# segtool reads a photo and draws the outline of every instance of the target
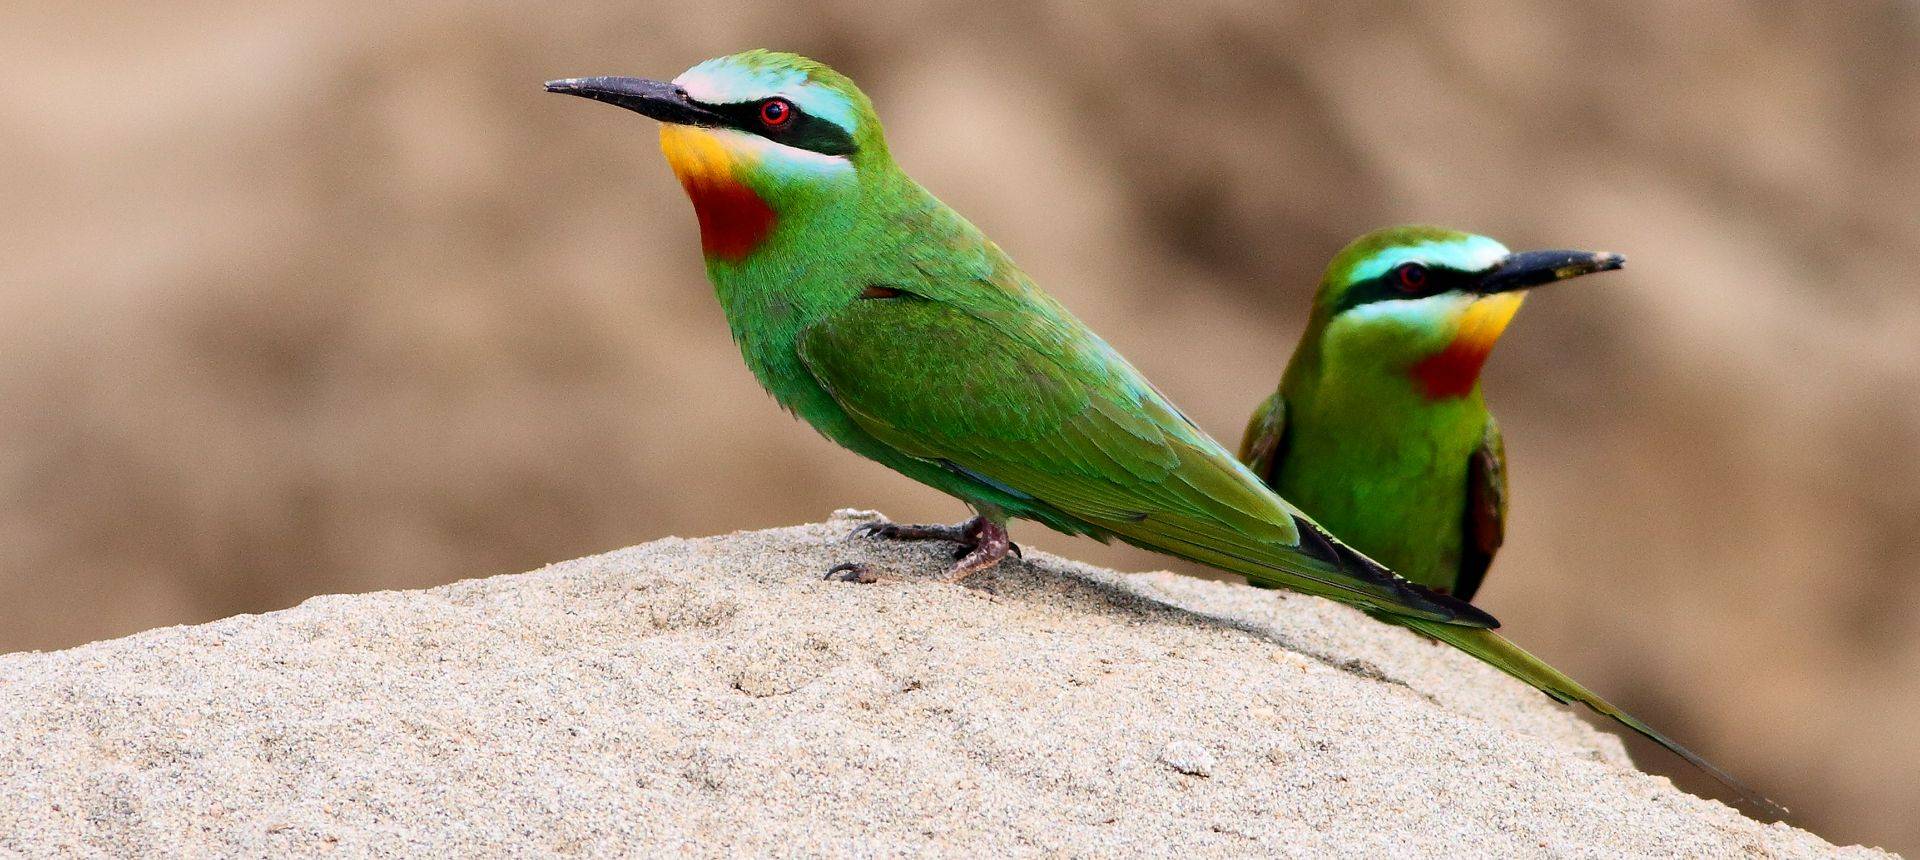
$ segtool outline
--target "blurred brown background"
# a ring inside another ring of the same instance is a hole
[[[829,445],[779,411],[741,367],[701,272],[694,222],[641,117],[540,92],[541,80],[580,73],[672,76],[697,60],[754,45],[824,57],[866,85],[908,170],[976,221],[1209,428],[1227,440],[1276,379],[1321,266],[1352,234],[1391,222],[1430,221],[1490,233],[1513,246],[1591,246],[1627,253],[1630,270],[1535,296],[1491,364],[1487,384],[1508,435],[1516,501],[1512,537],[1483,597],[1517,639],[1791,806],[1828,838],[1920,851],[1920,395],[1920,7],[1908,2],[1587,4],[1536,2],[1268,4],[803,3],[777,9],[737,3],[223,3],[6,5],[0,19],[0,650],[43,648],[289,605],[313,593],[411,587],[510,571],[650,539],[816,520],[838,505],[876,506],[901,519],[957,519],[960,507]],[[1017,538],[1080,557],[1147,570],[1164,561],[1024,529]],[[1648,765],[1694,779],[1671,757],[1644,755]]]

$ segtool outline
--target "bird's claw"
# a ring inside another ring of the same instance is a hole
[[[911,541],[940,540],[958,543],[958,551],[954,553],[955,565],[950,571],[948,582],[959,582],[979,571],[994,567],[1010,552],[1023,559],[1024,555],[1020,548],[1011,542],[1003,525],[980,516],[957,526],[921,525],[902,525],[883,520],[859,524],[848,534],[848,539],[879,538]],[[842,580],[865,583],[884,581],[861,563],[840,564],[828,572],[825,578],[832,579],[838,575]]]
[[[848,534],[848,540],[863,539],[880,539],[914,541],[939,540],[969,542],[967,529],[963,526],[927,525],[908,525],[883,520],[860,524]]]
[[[872,584],[881,582],[885,579],[877,574],[866,563],[841,563],[829,569],[823,577],[823,580],[831,581],[835,580],[860,584]]]

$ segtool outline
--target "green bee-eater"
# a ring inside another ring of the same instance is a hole
[[[671,82],[612,76],[551,81],[548,90],[607,102],[661,120],[661,147],[693,204],[710,279],[748,367],[779,403],[838,444],[963,501],[978,515],[961,527],[882,526],[873,536],[956,539],[968,552],[954,567],[954,579],[995,565],[1010,549],[1005,523],[1011,518],[1031,519],[1062,532],[1122,541],[1245,575],[1251,582],[1339,600],[1462,649],[1560,700],[1581,702],[1626,724],[1735,786],[1725,774],[1492,632],[1496,620],[1468,603],[1407,581],[1330,537],[1183,415],[1110,346],[1030,281],[996,245],[896,166],[870,101],[849,79],[812,59],[758,50],[702,62]]]
[[[1338,253],[1319,285],[1309,322],[1275,393],[1251,416],[1239,455],[1272,488],[1357,549],[1418,584],[1471,601],[1504,537],[1507,493],[1503,441],[1478,385],[1481,367],[1530,287],[1622,266],[1619,255],[1578,251],[1513,252],[1485,237],[1431,227],[1398,227],[1372,232]]]

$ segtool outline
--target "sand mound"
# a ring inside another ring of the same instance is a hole
[[[1461,656],[1327,602],[1160,574],[1122,575],[1043,555],[978,577],[965,588],[935,582],[949,548],[842,542],[857,512],[821,524],[695,540],[670,539],[542,569],[421,591],[315,598],[291,610],[147,633],[61,652],[0,656],[0,853],[455,856],[498,853],[1092,855],[1160,854],[1739,855],[1814,856],[1836,850],[1804,831],[1756,822],[1634,770],[1617,743],[1542,697]],[[867,586],[820,581],[832,562],[866,558],[907,581]]]

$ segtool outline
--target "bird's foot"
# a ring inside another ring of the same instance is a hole
[[[995,566],[1010,553],[1018,557],[1024,557],[1020,547],[1011,541],[1004,526],[977,516],[959,525],[910,525],[881,521],[862,524],[849,533],[849,539],[867,538],[916,541],[929,540],[951,541],[960,545],[954,555],[956,562],[946,581],[958,582],[975,573]],[[828,578],[841,574],[844,581],[865,582],[888,581],[872,573],[864,564],[842,564],[829,571]]]
[[[952,557],[957,561],[964,559],[975,551],[976,547],[971,543],[964,543],[955,550]],[[1024,554],[1020,545],[1009,540],[1007,544],[1008,552],[1017,558],[1024,559]]]
[[[938,540],[965,543],[969,543],[968,530],[973,524],[974,519],[958,525],[911,525],[894,523],[883,520],[859,525],[848,535],[849,539],[869,538],[913,541]]]
[[[948,582],[957,584],[975,573],[995,567],[1010,553],[1019,555],[1019,548],[1011,541],[1005,526],[976,516],[966,527],[971,539],[971,548],[959,558],[947,577]]]
[[[862,563],[841,563],[829,569],[822,579],[865,584],[893,582],[898,580],[878,574],[869,565]]]

